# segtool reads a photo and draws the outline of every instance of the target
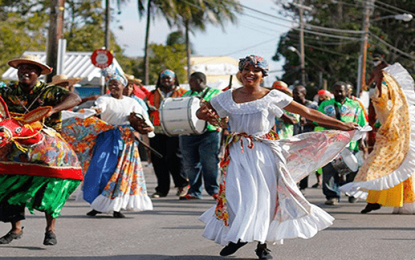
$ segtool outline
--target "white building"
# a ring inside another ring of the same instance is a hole
[[[80,85],[76,89],[82,97],[99,94],[104,83],[100,68],[94,66],[91,61],[92,52],[66,52],[64,56],[62,67],[63,71],[57,74],[65,74],[68,78],[79,77],[84,78],[76,85]],[[17,69],[10,67],[6,72],[2,74],[1,79],[4,81],[17,81]],[[36,56],[44,63],[46,63],[46,52],[27,51],[22,55],[32,55]],[[123,76],[124,72],[115,58],[114,57],[113,62],[110,66],[117,72]],[[45,77],[43,75],[40,80],[45,81]]]

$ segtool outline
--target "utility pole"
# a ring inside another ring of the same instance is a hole
[[[150,29],[151,15],[152,1],[148,0],[147,7],[147,16],[146,31],[145,40],[146,38],[145,44],[144,61],[143,63],[144,85],[148,85],[149,83],[149,37]]]
[[[366,82],[366,77],[365,79],[366,72],[367,50],[369,33],[370,21],[370,15],[372,14],[375,1],[376,0],[369,0],[363,2],[364,6],[363,21],[363,32],[361,46],[361,52],[359,65],[358,76],[356,92],[356,96],[358,97],[363,86],[365,86]]]
[[[300,27],[300,50],[301,66],[300,64],[301,72],[301,84],[306,87],[306,78],[305,63],[305,59],[304,40],[304,22],[303,11],[306,10],[311,11],[312,9],[311,7],[305,6],[302,4],[304,0],[299,0],[299,3],[293,3],[293,5],[297,7],[299,11]]]
[[[51,82],[53,76],[56,75],[56,70],[58,66],[58,55],[59,39],[61,39],[63,35],[63,20],[64,6],[65,0],[51,0],[50,9],[50,21],[48,35],[47,53],[46,64],[53,68],[52,73],[47,76],[47,82]]]
[[[110,0],[106,0],[105,2],[106,4],[106,11],[105,28],[105,48],[108,50],[110,50],[110,21],[111,17],[110,6]]]

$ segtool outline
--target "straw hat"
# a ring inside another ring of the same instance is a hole
[[[69,86],[71,86],[77,83],[83,79],[79,77],[72,78],[68,78],[66,75],[62,74],[60,74],[52,77],[52,81],[49,83],[47,84],[52,85],[56,85],[58,84],[67,82]]]
[[[135,78],[134,75],[128,74],[124,74],[125,77],[128,81],[128,83],[139,84],[141,84],[142,80]]]
[[[288,86],[285,82],[281,81],[275,81],[272,86],[272,89],[277,89],[289,94],[292,94],[292,92],[288,87]]]
[[[31,55],[23,55],[22,57],[8,61],[8,65],[12,67],[17,69],[19,64],[33,64],[41,68],[41,74],[46,75],[50,74],[52,72],[52,68],[45,64],[41,62],[37,56]]]

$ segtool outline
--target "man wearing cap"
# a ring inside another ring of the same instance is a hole
[[[178,136],[168,136],[163,130],[161,126],[159,111],[160,105],[163,99],[169,97],[173,98],[182,96],[187,91],[179,86],[179,82],[174,71],[165,68],[159,75],[156,85],[156,89],[150,92],[147,97],[149,108],[150,119],[154,127],[155,137],[150,139],[150,145],[156,150],[163,155],[163,159],[152,155],[151,158],[153,166],[157,179],[156,193],[152,194],[152,198],[166,197],[170,189],[170,174],[172,175],[175,186],[177,190],[176,196],[183,196],[187,194],[189,182],[183,169],[180,157],[179,142]]]
[[[52,213],[42,209],[48,204],[53,204],[57,193],[64,194],[62,202],[64,203],[69,196],[76,188],[80,184],[64,187],[63,183],[69,183],[71,179],[45,178],[39,179],[29,173],[26,175],[19,175],[15,184],[16,186],[7,186],[7,183],[17,175],[1,174],[0,190],[3,192],[0,198],[0,220],[4,222],[11,222],[12,229],[4,236],[0,238],[0,244],[9,244],[12,240],[21,238],[23,234],[23,228],[20,222],[25,219],[25,204],[27,201],[32,208],[45,212],[46,222],[47,222],[44,245],[55,245],[57,242],[55,232],[55,226],[57,215],[55,208]],[[79,104],[81,100],[78,95],[64,88],[44,83],[38,80],[40,75],[47,75],[51,73],[52,69],[48,66],[40,61],[36,56],[27,55],[17,59],[10,60],[8,64],[12,67],[17,69],[18,83],[13,83],[0,89],[0,95],[4,100],[7,105],[10,112],[20,114],[24,114],[41,106],[51,106],[52,108],[45,119],[44,125],[53,128],[58,132],[61,128],[61,115],[60,111],[71,108]],[[16,195],[16,193],[23,193],[27,197],[25,201],[11,201]],[[56,185],[53,191],[49,190],[50,185]],[[17,190],[13,190],[19,183],[21,187]],[[41,186],[36,192],[35,188]]]

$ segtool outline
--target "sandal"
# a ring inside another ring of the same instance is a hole
[[[23,233],[23,226],[21,232],[16,234],[11,231],[10,231],[4,236],[0,238],[0,244],[9,244],[12,240],[16,239],[20,239],[22,237]]]
[[[57,244],[57,240],[56,235],[53,231],[48,231],[45,233],[45,237],[43,243],[45,245],[55,245]]]

